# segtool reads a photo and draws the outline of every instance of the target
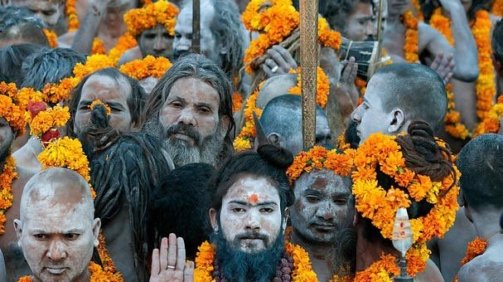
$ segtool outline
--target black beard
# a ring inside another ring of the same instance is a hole
[[[265,282],[270,281],[276,273],[276,269],[279,262],[284,251],[284,233],[281,231],[273,245],[265,250],[255,253],[247,253],[233,247],[224,237],[222,232],[214,233],[210,236],[212,242],[216,247],[216,259],[219,265],[219,269],[228,281],[244,282],[248,281]]]

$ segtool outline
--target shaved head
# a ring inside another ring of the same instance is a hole
[[[263,86],[260,91],[260,95],[257,97],[256,106],[261,109],[264,109],[267,104],[272,100],[277,97],[289,92],[289,90],[297,84],[297,75],[293,74],[284,74],[282,75],[277,75],[270,78],[265,81]]]

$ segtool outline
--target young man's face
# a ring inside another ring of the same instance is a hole
[[[18,6],[25,6],[30,10],[39,18],[50,28],[54,27],[58,22],[60,18],[65,16],[64,11],[64,2],[56,0],[14,0],[13,3]]]
[[[85,83],[82,89],[81,96],[75,115],[74,133],[81,134],[85,129],[87,127],[91,125],[91,111],[89,107],[94,100],[98,99],[110,107],[111,111],[109,123],[111,127],[120,131],[121,132],[127,132],[131,131],[132,121],[130,110],[127,101],[132,92],[131,87],[125,79],[116,80],[110,77],[101,75],[92,75]]]
[[[376,32],[373,20],[373,16],[372,5],[369,3],[363,3],[359,2],[356,6],[355,11],[351,14],[349,16],[346,21],[346,30],[345,35],[348,39],[356,41],[362,41],[366,40],[370,37],[374,36]]]
[[[337,237],[337,232],[343,229],[351,226],[354,214],[354,208],[352,204],[351,187],[351,183],[349,179],[336,175],[331,171],[325,170],[302,174],[300,178],[295,182],[294,193],[295,191],[295,203],[291,211],[291,220],[292,226],[295,232],[305,239],[311,242],[324,243],[333,243]]]
[[[247,253],[254,253],[262,251],[272,247],[284,227],[285,220],[283,219],[280,204],[280,198],[277,189],[266,178],[249,175],[243,175],[234,182],[222,200],[222,205],[218,220],[222,229],[218,231],[223,233],[224,238],[235,248]],[[212,225],[217,226],[216,213],[212,215]]]
[[[172,59],[172,53],[173,37],[169,35],[168,31],[162,25],[158,25],[151,29],[143,31],[138,39],[138,44],[143,56],[151,55],[157,57],[164,57]]]

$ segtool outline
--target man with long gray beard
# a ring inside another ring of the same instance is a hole
[[[232,88],[231,83],[224,72],[214,63],[202,55],[187,55],[177,61],[161,79],[153,90],[146,103],[144,118],[144,131],[160,136],[164,141],[165,147],[177,167],[192,163],[206,163],[215,166],[221,161],[227,158],[232,152],[231,134],[235,126],[232,111]]]

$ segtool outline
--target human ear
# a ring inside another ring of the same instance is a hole
[[[218,222],[217,215],[218,215],[217,211],[213,208],[212,207],[209,211],[210,222],[213,230],[216,232],[218,231]]]
[[[220,120],[220,121],[222,125],[223,130],[222,131],[223,136],[221,137],[225,137],[225,135],[226,135],[230,125],[230,118],[227,116],[223,116]]]
[[[268,143],[273,145],[280,146],[281,146],[281,134],[274,132],[273,132],[268,135],[267,134],[267,139]]]
[[[286,209],[285,207],[284,213],[282,225],[282,231],[284,232],[286,229],[289,216],[289,211],[288,206]]]
[[[22,225],[23,225],[21,220],[17,219],[15,219],[14,222],[14,226],[16,233],[18,241],[19,240],[21,239],[22,233]]]
[[[390,113],[391,117],[391,121],[388,127],[388,132],[391,134],[396,134],[400,132],[404,126],[406,122],[405,119],[405,115],[402,109],[398,108],[394,108]]]
[[[98,247],[99,243],[99,236],[101,228],[101,220],[98,218],[96,218],[95,220],[94,218],[92,230],[94,238],[94,246],[97,247]]]

